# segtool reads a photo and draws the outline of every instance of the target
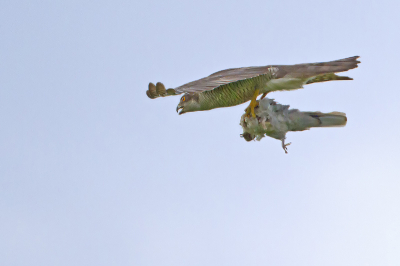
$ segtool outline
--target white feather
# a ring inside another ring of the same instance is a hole
[[[284,141],[286,133],[289,131],[299,131],[306,130],[312,127],[332,127],[345,126],[347,119],[345,113],[335,112],[328,113],[314,112],[302,112],[296,109],[289,109],[289,105],[282,105],[277,103],[272,99],[265,98],[259,101],[259,105],[255,110],[256,118],[246,116],[246,114],[242,115],[240,123],[243,129],[243,134],[250,134],[251,138],[249,139],[254,139],[260,140],[264,137],[267,136]]]

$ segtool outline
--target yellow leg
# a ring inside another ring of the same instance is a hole
[[[250,103],[248,107],[246,109],[246,114],[249,116],[251,112],[252,117],[255,118],[256,116],[254,110],[255,107],[258,106],[257,98],[259,94],[259,89],[256,89],[254,93]]]

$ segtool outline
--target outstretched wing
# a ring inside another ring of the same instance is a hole
[[[309,79],[307,83],[311,83],[337,79],[351,79],[346,77],[341,77],[334,75],[326,75],[326,74],[346,71],[357,67],[359,61],[355,60],[359,57],[356,56],[330,62],[290,65],[283,65],[235,68],[224,70],[214,73],[207,77],[185,84],[174,89],[168,89],[167,91],[162,83],[158,83],[155,85],[152,83],[149,84],[149,90],[146,92],[149,98],[156,98],[162,96],[176,95],[189,92],[196,92],[198,93],[212,90],[224,85],[241,80],[244,80],[267,74],[272,74],[273,79],[286,78],[292,78]]]
[[[360,56],[354,56],[347,58],[328,62],[318,63],[302,64],[292,65],[288,65],[276,66],[279,70],[277,78],[294,78],[309,79],[313,79],[318,77],[322,79],[318,81],[314,80],[313,82],[318,82],[336,79],[339,79],[332,76],[332,79],[327,79],[329,73],[337,73],[347,71],[358,67],[358,63],[361,63],[357,60]]]
[[[185,84],[174,89],[170,89],[166,90],[163,84],[159,82],[155,86],[153,83],[149,83],[149,88],[146,92],[149,98],[153,98],[162,97],[173,95],[178,95],[184,93],[190,92],[195,93],[193,92],[199,93],[212,90],[224,85],[239,81],[257,77],[258,76],[268,74],[272,74],[276,72],[276,69],[270,66],[263,67],[250,67],[231,69],[220,71],[210,75],[210,76],[191,82]]]

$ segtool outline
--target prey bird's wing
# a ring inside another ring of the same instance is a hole
[[[162,83],[157,83],[157,85],[150,83],[147,94],[150,98],[154,98],[162,96],[175,95],[189,92],[196,93],[213,90],[223,85],[268,74],[274,79],[285,78],[292,78],[306,80],[306,83],[309,83],[325,81],[337,79],[349,79],[351,78],[336,76],[334,73],[346,71],[357,67],[358,62],[357,60],[358,56],[357,56],[347,58],[334,61],[319,63],[314,63],[290,65],[273,65],[257,67],[251,67],[235,68],[224,70],[214,73],[207,77],[187,83],[174,89],[168,89],[167,91]]]

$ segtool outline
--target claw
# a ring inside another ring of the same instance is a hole
[[[251,117],[255,118],[256,116],[254,112],[254,108],[256,107],[253,108],[249,105],[245,110],[247,118],[248,116],[249,118],[251,114]],[[256,106],[258,106],[257,104]]]
[[[256,89],[254,93],[250,103],[248,107],[245,109],[246,113],[246,116],[250,117],[250,112],[252,116],[254,118],[256,118],[255,111],[254,113],[254,108],[258,106],[257,97],[259,94],[259,89]]]
[[[285,144],[285,139],[282,139],[282,147],[287,155],[288,151],[287,150],[287,145],[288,147],[291,143],[292,142]]]

